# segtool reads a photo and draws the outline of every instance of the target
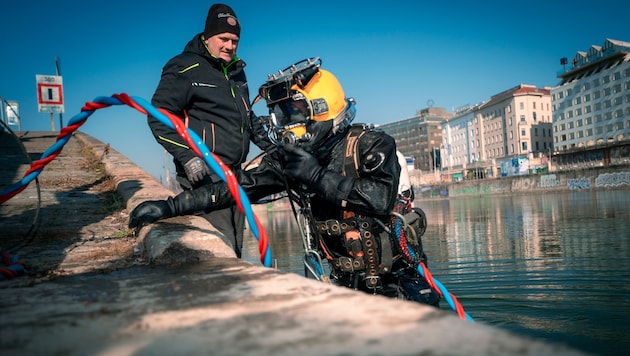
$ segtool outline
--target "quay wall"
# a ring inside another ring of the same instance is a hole
[[[578,170],[564,171],[558,171],[542,174],[536,174],[462,181],[458,182],[420,185],[416,189],[416,197],[423,198],[442,198],[472,196],[479,196],[499,194],[520,194],[541,193],[552,191],[594,190],[611,189],[630,189],[630,165],[618,165],[620,166],[592,167]]]

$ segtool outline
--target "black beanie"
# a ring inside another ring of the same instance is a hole
[[[228,32],[240,36],[240,25],[233,10],[229,6],[222,4],[213,4],[209,10],[205,25],[204,34],[206,39],[218,34]]]

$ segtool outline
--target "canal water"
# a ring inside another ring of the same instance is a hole
[[[522,335],[567,344],[576,349],[600,355],[625,355],[630,349],[630,190],[588,191],[434,200],[417,200],[415,204],[426,212],[429,227],[422,239],[432,275],[457,297],[467,313],[475,320]],[[303,275],[301,238],[290,209],[257,214],[268,233],[276,268]],[[257,241],[248,233],[243,259],[260,265]],[[452,310],[444,300],[441,309]]]

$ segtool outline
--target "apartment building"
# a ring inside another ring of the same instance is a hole
[[[448,118],[452,117],[453,113],[448,113],[444,108],[430,107],[418,111],[414,117],[407,119],[378,126],[396,140],[397,148],[405,157],[413,159],[413,169],[419,170],[423,173],[439,170],[441,165],[440,150],[442,143],[442,122]]]
[[[480,160],[485,161],[516,157],[538,157],[542,154],[551,152],[553,142],[550,88],[538,88],[533,85],[521,84],[496,95],[492,96],[490,100],[480,105],[476,108],[470,133],[471,139],[471,161]]]
[[[442,156],[449,168],[457,169],[461,168],[465,169],[473,164],[477,167],[487,168],[494,167],[493,172],[504,161],[519,157],[525,158],[540,157],[551,153],[553,144],[551,100],[550,95],[550,88],[538,88],[534,85],[521,84],[493,96],[488,101],[456,111],[455,115],[444,123],[442,130],[443,141]]]
[[[595,146],[614,145],[630,139],[630,42],[607,39],[602,46],[592,45],[587,52],[578,51],[567,68],[568,61],[564,57],[560,63],[566,67],[557,75],[562,81],[550,91],[553,110],[553,122],[554,144],[555,152],[571,151]]]
[[[442,137],[443,143],[441,147],[442,167],[448,170],[454,167],[465,167],[468,163],[472,162],[470,146],[472,137],[469,133],[469,127],[472,127],[474,115],[475,106],[467,105],[456,109],[452,118],[446,120],[442,126]]]

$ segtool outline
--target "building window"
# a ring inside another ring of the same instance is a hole
[[[525,115],[521,115],[520,117],[520,121],[522,122],[526,122],[526,120]]]
[[[522,144],[522,151],[526,151],[528,150],[528,146],[526,141],[523,141]]]
[[[623,109],[618,109],[620,110],[616,110],[614,116],[616,117],[614,118],[622,117],[623,115]]]
[[[537,122],[537,113],[535,112],[533,112],[533,121],[536,122]]]
[[[523,129],[521,131],[521,136],[524,137],[526,136],[526,131],[527,130]]]

